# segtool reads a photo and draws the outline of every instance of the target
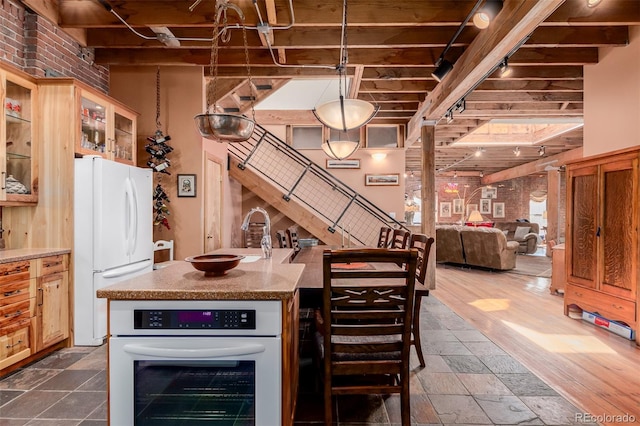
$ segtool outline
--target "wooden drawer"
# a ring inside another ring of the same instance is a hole
[[[18,361],[27,357],[31,354],[29,339],[29,326],[24,326],[16,331],[0,336],[0,369],[1,369]]]
[[[21,280],[30,278],[30,267],[31,263],[28,261],[20,261],[18,262],[12,262],[4,264],[0,264],[0,287],[4,284],[9,283],[13,281]]]
[[[31,281],[28,276],[29,272],[27,271],[27,276],[12,282],[11,281],[6,283],[0,284],[0,307],[27,300],[31,297],[30,290]]]
[[[581,287],[567,282],[564,296],[565,306],[573,304],[578,306],[582,309],[591,312],[596,312],[600,315],[610,320],[622,321],[630,325],[635,325],[636,321],[636,305],[635,301],[626,300],[598,291]]]
[[[28,319],[33,316],[35,316],[31,314],[34,313],[35,305],[35,299],[28,299],[23,301],[9,305],[4,306],[0,307],[0,328],[9,324],[13,323],[22,319]]]
[[[68,256],[63,254],[64,255],[58,255],[45,257],[37,259],[37,276],[47,275],[62,272],[68,270]]]

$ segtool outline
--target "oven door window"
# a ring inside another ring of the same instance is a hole
[[[167,426],[178,425],[183,426],[208,425],[251,426],[255,425],[255,394],[256,370],[255,361],[170,361],[134,361],[134,372],[135,426]]]

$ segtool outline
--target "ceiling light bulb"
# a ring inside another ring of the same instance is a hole
[[[474,14],[473,18],[473,22],[476,27],[480,29],[485,29],[489,26],[491,22],[500,11],[502,8],[503,4],[502,0],[487,0],[485,4]]]
[[[474,154],[477,157],[481,156],[483,151],[482,148],[477,148]]]

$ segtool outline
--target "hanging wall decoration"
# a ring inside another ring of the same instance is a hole
[[[160,116],[160,69],[158,66],[156,76],[156,125],[157,129],[154,135],[147,138],[148,142],[144,149],[151,155],[146,164],[158,175],[157,184],[153,194],[154,212],[154,225],[157,226],[161,225],[170,230],[170,226],[167,217],[170,214],[167,205],[170,201],[162,185],[163,175],[170,175],[167,169],[171,166],[171,162],[166,156],[174,150],[167,142],[172,138],[168,135],[164,135],[161,129]]]

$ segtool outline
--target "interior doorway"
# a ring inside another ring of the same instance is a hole
[[[222,202],[223,198],[222,175],[222,163],[216,158],[207,153],[205,172],[205,225],[204,252],[207,253],[222,247]]]
[[[529,221],[533,223],[538,223],[540,230],[540,237],[544,240],[546,239],[547,219],[547,210],[546,203],[547,205],[546,199],[543,201],[538,201],[530,200],[529,213]]]

